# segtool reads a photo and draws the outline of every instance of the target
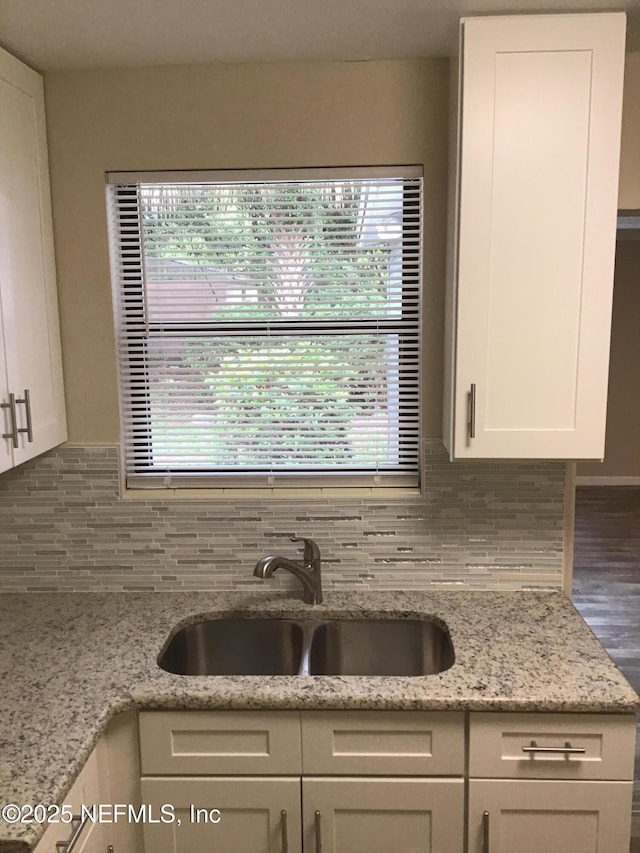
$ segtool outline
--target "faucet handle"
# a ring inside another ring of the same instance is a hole
[[[321,558],[319,549],[315,541],[309,538],[301,537],[291,537],[291,542],[304,542],[304,547],[303,558],[306,566],[318,571],[320,570]]]

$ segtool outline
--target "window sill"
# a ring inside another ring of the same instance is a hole
[[[269,488],[255,488],[209,488],[187,489],[182,488],[144,489],[131,489],[121,488],[121,499],[151,502],[161,500],[204,501],[266,500],[283,501],[295,499],[318,500],[362,499],[383,500],[404,500],[421,497],[421,490],[417,487],[341,487],[289,488],[285,487]]]

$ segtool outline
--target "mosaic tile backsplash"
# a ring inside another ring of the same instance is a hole
[[[273,499],[122,500],[119,495],[117,447],[65,445],[0,476],[0,591],[189,590],[296,589],[297,581],[287,573],[279,572],[268,582],[252,577],[253,564],[263,555],[276,552],[295,558],[298,546],[288,541],[290,535],[309,536],[318,542],[323,556],[323,579],[326,588],[426,589],[435,587],[488,589],[561,588],[562,576],[565,464],[556,462],[449,462],[441,444],[435,440],[426,447],[424,496],[399,499]]]

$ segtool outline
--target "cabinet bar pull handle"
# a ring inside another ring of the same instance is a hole
[[[56,842],[56,853],[72,853],[79,841],[81,835],[85,827],[90,820],[90,812],[88,811],[83,818],[79,815],[73,815],[72,818],[71,824],[77,824],[73,830],[71,835],[67,841],[60,841]]]
[[[288,837],[287,816],[287,812],[283,809],[281,812],[281,823],[282,849],[282,853],[288,853]]]
[[[489,853],[489,818],[490,816],[489,811],[485,810],[482,815],[482,823],[483,853]]]
[[[475,439],[476,415],[476,383],[471,383],[468,399],[468,431],[469,439]]]
[[[586,754],[586,748],[576,747],[572,747],[570,742],[566,741],[564,747],[550,747],[538,746],[534,740],[531,740],[530,746],[526,746],[522,747],[522,752],[528,754],[542,753],[545,754]]]
[[[11,439],[13,448],[18,448],[18,435],[16,411],[16,399],[14,393],[9,393],[9,402],[0,404],[0,408],[5,409],[9,409],[10,423],[10,432],[2,434],[2,437]]]
[[[322,842],[321,819],[321,813],[318,809],[315,812],[315,824],[316,846],[316,853],[322,853]]]
[[[28,442],[33,442],[33,430],[32,426],[31,403],[29,389],[25,389],[23,398],[15,398],[15,404],[25,404],[26,422],[26,428],[20,428],[15,431],[18,433],[26,433],[27,435]]]

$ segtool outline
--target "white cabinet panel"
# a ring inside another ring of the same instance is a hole
[[[388,853],[397,849],[405,853],[461,853],[463,842],[464,812],[464,783],[462,779],[391,779],[347,777],[339,779],[329,778],[303,779],[304,851],[320,850],[324,853]]]
[[[470,713],[469,740],[469,775],[473,777],[544,778],[555,779],[624,781],[633,778],[635,749],[636,719],[634,715],[619,715],[504,713]]]
[[[106,742],[102,738],[90,755],[64,801],[74,815],[80,815],[83,806],[88,809],[97,804],[110,802],[106,750]],[[76,821],[71,825],[67,823],[49,823],[45,832],[36,846],[34,853],[60,853],[55,845],[68,841],[77,833],[77,840],[74,848],[77,853],[103,853],[110,842],[110,825],[85,819],[81,828]]]
[[[145,853],[197,853],[208,848],[225,853],[275,853],[280,850],[333,853],[461,853],[468,841],[468,853],[628,853],[630,829],[635,722],[632,715],[470,712],[465,745],[465,715],[455,712],[354,711],[305,711],[241,711],[143,712],[140,716],[143,767],[167,766],[166,774],[142,777],[142,799],[157,816],[163,804],[173,804],[181,824],[146,823],[144,829]],[[255,752],[259,763],[285,761],[277,775],[245,775],[246,760]],[[220,809],[220,821],[194,820],[194,809]],[[543,751],[525,754],[533,743]],[[220,762],[224,769],[215,774],[211,768]],[[302,756],[298,747],[301,720]],[[566,754],[567,741],[575,752]]]
[[[2,303],[0,299],[0,403],[6,403],[9,399],[9,383],[6,366],[4,331],[4,323],[2,313]],[[13,466],[13,449],[11,441],[0,437],[0,473],[7,470]],[[8,408],[0,408],[0,435],[8,434],[12,429],[11,415]]]
[[[325,775],[406,775],[463,775],[465,762],[464,715],[456,712],[368,711],[302,711],[302,765],[304,774]]]
[[[599,458],[603,455],[614,260],[624,52],[625,17],[619,14],[474,18],[462,21],[459,164],[451,285],[456,293],[449,301],[453,327],[446,380],[451,385],[446,396],[445,439],[453,458]]]
[[[146,775],[185,774],[250,774],[254,775],[299,774],[301,765],[300,713],[296,711],[257,711],[247,711],[141,712],[139,718],[142,773]]]
[[[541,853],[628,853],[629,846],[632,782],[570,782],[502,780],[471,780],[469,787],[469,853]]]
[[[0,454],[0,470],[19,464],[64,441],[66,433],[53,246],[42,77],[0,49],[0,234],[0,341],[4,350],[0,362],[0,386],[3,433],[11,433],[15,427],[19,430],[16,441],[4,437]],[[9,394],[13,394],[17,401],[14,409],[9,408]],[[30,404],[24,402],[26,389]],[[31,424],[27,421],[29,404]]]
[[[158,815],[163,804],[173,804],[178,823],[144,823],[145,851],[156,853],[199,853],[210,850],[219,853],[282,853],[301,853],[300,798],[300,778],[241,777],[201,778],[171,778],[155,777],[142,779],[142,798]],[[219,815],[210,813],[215,809],[219,811]]]

